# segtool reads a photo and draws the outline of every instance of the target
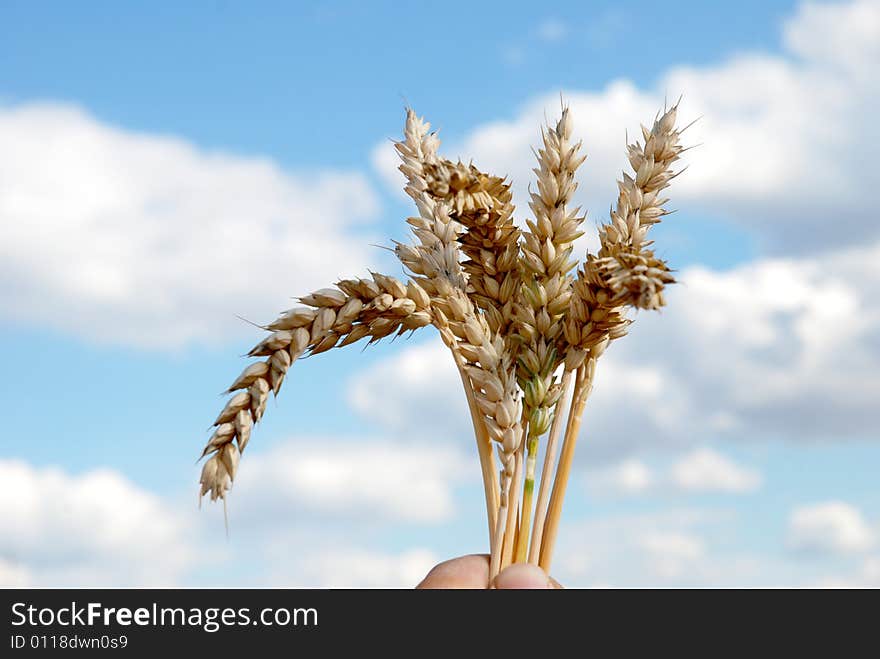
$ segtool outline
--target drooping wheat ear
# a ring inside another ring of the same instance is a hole
[[[215,430],[204,449],[202,457],[212,454],[203,467],[200,482],[200,497],[208,494],[212,500],[224,498],[236,474],[239,460],[249,440],[253,425],[261,419],[271,390],[277,395],[291,364],[305,353],[318,354],[337,346],[345,346],[368,337],[372,343],[390,335],[424,327],[431,322],[430,299],[416,282],[405,284],[391,277],[373,272],[372,279],[350,279],[338,281],[335,288],[322,289],[299,299],[305,305],[287,311],[267,327],[272,333],[249,352],[249,356],[268,358],[248,366],[228,389],[228,393],[235,392],[214,422]]]
[[[463,231],[459,237],[462,251],[467,258],[461,265],[468,276],[468,291],[480,309],[484,311],[491,330],[506,336],[513,317],[513,310],[520,282],[519,269],[519,229],[514,225],[512,195],[509,184],[502,178],[484,173],[471,164],[455,163],[441,158],[436,164],[428,164],[425,168],[428,191],[434,198],[448,203],[451,207],[450,216],[462,225]]]
[[[611,212],[610,222],[602,225],[599,230],[601,245],[598,255],[589,255],[575,282],[565,329],[565,337],[571,347],[567,367],[579,367],[570,414],[541,540],[540,566],[549,569],[583,409],[592,386],[597,361],[611,341],[623,336],[630,321],[624,316],[628,308],[656,309],[664,305],[663,290],[675,281],[666,263],[656,257],[649,248],[652,243],[647,238],[647,231],[669,213],[663,207],[668,200],[659,196],[677,174],[670,168],[684,150],[680,143],[681,131],[675,127],[677,104],[656,118],[650,130],[641,126],[644,145],[637,141],[627,146],[628,158],[635,176],[625,173],[618,183],[619,191],[617,205]]]
[[[572,284],[571,270],[577,263],[571,259],[573,241],[582,235],[580,227],[585,218],[570,203],[577,186],[574,174],[587,156],[580,154],[581,142],[572,143],[572,121],[568,108],[563,108],[562,115],[555,126],[548,126],[542,131],[543,145],[537,152],[537,190],[531,192],[530,206],[535,218],[527,222],[529,230],[523,233],[522,256],[522,287],[515,313],[515,328],[520,344],[517,374],[519,385],[523,391],[528,432],[521,528],[516,550],[517,560],[524,560],[529,537],[532,498],[536,468],[538,440],[550,427],[555,406],[562,393],[562,387],[555,374],[564,357],[565,346],[562,342],[564,314],[568,310]]]

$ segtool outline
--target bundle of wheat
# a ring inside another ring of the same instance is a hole
[[[225,500],[255,423],[262,418],[270,391],[277,395],[291,364],[305,353],[316,354],[366,338],[371,342],[433,324],[454,358],[468,402],[483,476],[489,533],[491,579],[509,563],[529,561],[549,569],[584,408],[594,383],[597,363],[611,342],[627,334],[628,309],[658,309],[665,304],[664,289],[675,281],[667,264],[653,253],[647,231],[667,214],[661,194],[677,174],[671,168],[683,151],[675,124],[677,105],[658,115],[651,128],[642,127],[642,140],[626,146],[633,175],[624,172],[610,220],[599,228],[600,252],[587,256],[577,272],[571,254],[585,216],[570,205],[577,186],[574,174],[586,157],[572,140],[573,124],[567,107],[556,124],[546,127],[538,154],[537,185],[529,203],[533,214],[522,231],[515,225],[511,191],[505,179],[482,172],[472,164],[454,163],[438,155],[439,140],[428,124],[408,109],[404,139],[396,144],[408,192],[419,213],[407,220],[416,240],[412,245],[397,243],[394,251],[411,276],[407,283],[373,272],[370,278],[344,280],[299,299],[303,306],[287,311],[265,328],[272,332],[248,354],[266,358],[247,367],[228,389],[232,396],[214,423],[215,429],[204,449],[200,494]],[[534,496],[539,443],[547,437],[536,500]]]

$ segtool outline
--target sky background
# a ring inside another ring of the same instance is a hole
[[[238,316],[264,323],[310,290],[375,269],[403,277],[391,255],[371,245],[406,239],[407,202],[390,142],[400,136],[407,102],[439,129],[443,152],[512,178],[521,222],[541,123],[557,118],[563,94],[587,153],[579,193],[591,229],[606,216],[624,160],[625,137],[682,94],[682,121],[702,117],[686,134],[688,170],[670,189],[674,214],[655,231],[656,249],[678,269],[679,280],[662,314],[639,314],[630,333],[603,356],[584,422],[552,572],[568,586],[880,586],[880,430],[880,223],[877,212],[880,81],[880,1],[694,3],[690,2],[467,3],[327,2],[64,3],[2,0],[0,14],[0,394],[6,402],[0,445],[0,585],[413,586],[439,560],[487,549],[482,485],[464,398],[451,361],[433,331],[368,348],[335,350],[297,363],[253,436],[229,500],[229,538],[220,505],[197,506],[198,455],[224,399],[219,394],[248,362],[241,357],[263,334]],[[596,245],[592,229],[580,249]]]

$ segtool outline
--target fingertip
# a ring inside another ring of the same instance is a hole
[[[485,589],[488,582],[489,558],[486,554],[475,554],[452,559],[439,564],[433,568],[415,589]]]
[[[497,589],[550,589],[553,587],[550,580],[546,573],[539,567],[535,565],[526,563],[516,563],[504,569],[496,578],[494,584]]]

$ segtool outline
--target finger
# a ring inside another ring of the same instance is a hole
[[[433,568],[416,588],[421,589],[486,589],[488,582],[489,558],[484,554],[473,554],[449,560],[439,564]]]
[[[535,565],[526,563],[515,563],[504,569],[496,578],[494,584],[497,589],[548,589],[553,588],[550,578],[547,575],[541,568]]]

